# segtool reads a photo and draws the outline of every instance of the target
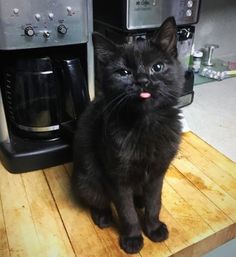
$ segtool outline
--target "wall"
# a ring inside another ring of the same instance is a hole
[[[218,44],[219,48],[214,51],[214,57],[220,58],[224,57],[236,60],[236,0],[202,0],[201,6],[199,23],[196,24],[195,43],[195,50],[204,47],[205,44],[210,43]]]

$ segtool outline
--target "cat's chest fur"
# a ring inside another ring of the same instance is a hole
[[[106,154],[111,160],[110,166],[114,169],[114,164],[123,170],[125,174],[130,175],[133,179],[133,172],[141,177],[145,175],[146,170],[150,167],[154,167],[163,166],[171,160],[176,153],[180,138],[180,127],[177,110],[172,109],[170,113],[152,112],[154,113],[144,115],[138,119],[133,121],[131,116],[130,118],[131,122],[122,121],[116,121],[108,127],[104,139],[105,144],[104,145]]]

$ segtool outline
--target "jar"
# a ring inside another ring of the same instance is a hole
[[[203,56],[203,52],[201,51],[194,51],[193,56],[193,63],[192,68],[195,73],[199,72],[201,65],[202,58]]]

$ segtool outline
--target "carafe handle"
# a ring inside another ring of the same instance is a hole
[[[61,60],[62,84],[63,82],[66,87],[70,87],[73,104],[76,116],[77,119],[83,111],[90,100],[89,97],[88,89],[87,84],[81,64],[79,59],[77,58],[73,58],[75,59],[65,59]]]

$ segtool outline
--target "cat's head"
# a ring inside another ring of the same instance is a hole
[[[161,107],[172,106],[176,105],[178,97],[180,94],[184,79],[183,71],[177,58],[177,33],[175,19],[169,16],[164,22],[160,28],[151,38],[144,40],[137,40],[131,44],[118,45],[98,33],[93,33],[93,39],[95,50],[95,55],[97,63],[97,77],[100,81],[102,92],[108,99],[115,99],[116,102],[120,101],[126,104],[132,103],[151,106]]]

